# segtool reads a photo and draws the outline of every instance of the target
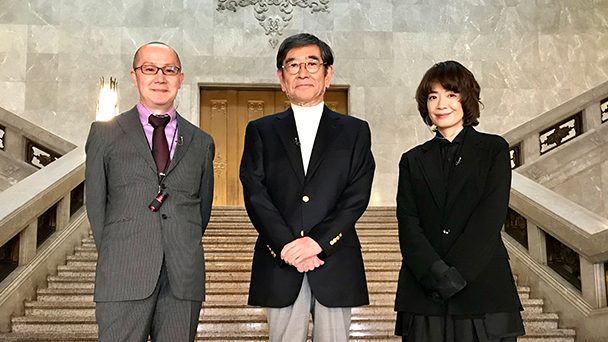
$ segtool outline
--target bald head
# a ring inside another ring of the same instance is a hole
[[[142,45],[135,53],[133,60],[133,69],[137,68],[139,66],[140,60],[140,51],[144,48],[148,46],[153,46],[151,45],[165,47],[172,51],[175,55],[177,61],[177,65],[181,70],[181,61],[176,51],[168,45],[162,42],[149,42],[149,43]]]

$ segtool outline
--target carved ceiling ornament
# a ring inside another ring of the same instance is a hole
[[[294,7],[311,8],[311,13],[320,12],[329,12],[328,8],[329,0],[218,0],[217,11],[226,10],[230,10],[236,12],[238,7],[246,7],[253,4],[254,11],[254,15],[264,29],[266,35],[270,36],[269,42],[273,49],[277,47],[279,41],[278,36],[282,35],[284,29],[289,23],[293,17],[293,13]]]

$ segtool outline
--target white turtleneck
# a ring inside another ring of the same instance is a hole
[[[312,107],[302,107],[292,103],[291,107],[294,113],[296,125],[301,152],[305,175],[306,175],[315,139],[324,107],[324,102],[322,102],[317,105]]]

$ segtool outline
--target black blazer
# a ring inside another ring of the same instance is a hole
[[[469,126],[459,156],[460,160],[453,170],[450,179],[450,184],[446,184],[443,176],[439,142],[433,139],[403,154],[399,166],[399,179],[397,199],[397,214],[399,225],[399,238],[403,260],[399,278],[395,310],[424,315],[477,315],[487,313],[518,311],[521,307],[508,260],[508,255],[501,238],[501,230],[507,212],[511,177],[510,161],[508,144],[502,137],[478,132]],[[432,265],[440,259],[456,269],[468,283],[463,289],[441,304],[428,298],[428,284],[421,281],[428,276]]]
[[[300,149],[297,143],[297,133],[294,115],[292,109],[250,122],[247,126],[243,156],[240,168],[240,178],[243,186],[245,206],[252,222],[259,234],[255,247],[248,304],[269,307],[284,307],[292,304],[298,296],[304,275],[280,260],[280,252],[286,244],[304,235],[313,238],[323,249],[324,265],[308,273],[308,280],[317,300],[327,307],[348,307],[368,304],[368,293],[359,241],[354,225],[368,205],[375,164],[370,148],[371,144],[369,126],[365,121],[336,113],[324,106],[306,176],[304,172]]]

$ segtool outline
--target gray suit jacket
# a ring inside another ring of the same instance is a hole
[[[153,212],[147,207],[157,194],[159,188],[156,165],[135,107],[107,122],[93,122],[86,145],[86,206],[98,254],[95,288],[95,301],[115,301],[143,299],[151,295],[157,283],[164,257],[173,294],[180,299],[191,300],[204,300],[205,274],[203,251],[201,239],[209,220],[213,195],[213,173],[214,141],[209,135],[177,114],[179,141],[165,179],[167,197],[158,212]]]

